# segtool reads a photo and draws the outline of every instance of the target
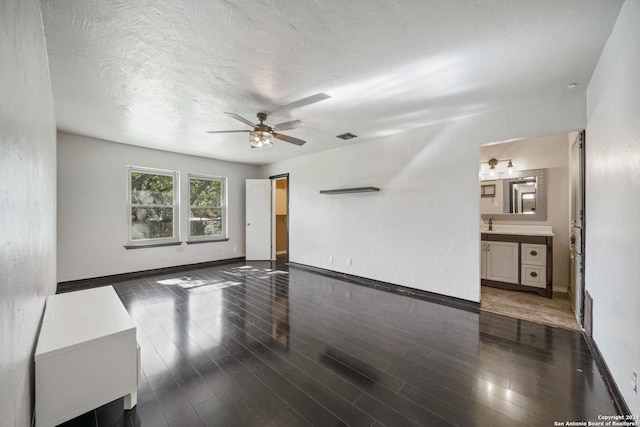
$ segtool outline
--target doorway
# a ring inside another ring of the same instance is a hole
[[[487,222],[491,216],[494,229],[498,226],[509,232],[509,227],[545,226],[552,232],[552,252],[545,265],[552,266],[553,295],[552,300],[522,288],[540,285],[532,282],[523,283],[523,271],[530,272],[531,266],[519,260],[521,248],[512,256],[516,264],[509,269],[515,274],[507,287],[486,279],[482,281],[487,286],[481,286],[481,309],[546,324],[579,330],[582,323],[580,310],[573,301],[578,298],[571,291],[584,292],[572,283],[574,269],[570,240],[572,229],[569,219],[575,204],[575,196],[571,185],[575,179],[582,179],[571,166],[570,150],[579,133],[570,133],[484,145],[480,149],[480,208],[485,228],[489,229]],[[546,178],[540,183],[531,184],[522,182],[521,174],[527,172],[524,176],[533,176],[536,170],[544,170]],[[483,247],[481,243],[481,274],[488,261],[482,261]],[[546,215],[536,218],[532,215],[543,209]],[[495,190],[483,193],[482,188],[492,186]]]
[[[272,240],[272,258],[278,263],[286,263],[289,259],[289,174],[283,174],[270,177],[272,184]]]

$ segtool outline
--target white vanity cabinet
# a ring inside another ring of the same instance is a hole
[[[515,232],[483,231],[481,235],[481,284],[506,289],[534,291],[543,296],[552,297],[552,245],[553,233],[539,231],[520,234]]]

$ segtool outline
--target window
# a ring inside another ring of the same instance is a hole
[[[129,167],[129,204],[128,209],[130,218],[129,223],[129,243],[135,245],[143,245],[178,242],[177,226],[178,222],[177,195],[177,172],[154,170]]]
[[[189,238],[192,240],[213,240],[226,238],[226,179],[193,175],[189,175],[189,207],[190,211],[189,220]]]
[[[189,239],[196,240],[211,240],[226,239],[227,236],[226,199],[225,189],[226,185],[226,179],[194,175],[189,175]]]

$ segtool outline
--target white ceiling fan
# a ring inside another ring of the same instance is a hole
[[[217,134],[220,133],[228,133],[249,132],[251,147],[256,148],[268,147],[273,145],[273,138],[277,139],[300,146],[304,145],[306,141],[280,133],[281,131],[295,129],[304,126],[303,122],[299,120],[294,120],[272,125],[265,124],[268,114],[267,112],[261,112],[257,113],[257,117],[260,123],[256,124],[235,113],[224,112],[226,114],[243,123],[253,128],[252,130],[233,130],[207,131],[207,133]],[[290,110],[321,101],[330,98],[328,94],[320,93],[302,99],[278,108],[276,111]]]

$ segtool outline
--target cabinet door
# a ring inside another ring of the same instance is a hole
[[[519,284],[519,256],[519,244],[511,242],[487,242],[486,263],[486,275],[488,280],[492,280],[511,283]]]

